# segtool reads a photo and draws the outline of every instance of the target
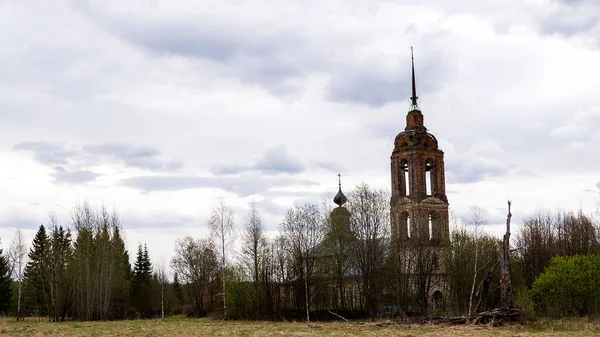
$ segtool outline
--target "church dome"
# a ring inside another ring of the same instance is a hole
[[[403,131],[399,133],[396,137],[394,142],[395,150],[400,150],[410,148],[421,148],[425,149],[438,150],[438,142],[435,136],[428,132],[424,129],[412,129]]]
[[[341,206],[347,202],[347,198],[346,197],[343,193],[341,189],[341,174],[338,174],[338,182],[339,188],[337,194],[334,196],[333,201],[336,204],[341,207]]]
[[[347,198],[346,197],[341,190],[341,187],[340,187],[337,194],[335,195],[333,199],[334,203],[338,205],[339,206],[341,206],[347,202]]]

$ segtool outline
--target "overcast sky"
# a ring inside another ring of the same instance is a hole
[[[540,208],[594,209],[600,184],[600,49],[600,2],[593,0],[455,0],[409,1],[217,0],[102,0],[96,1],[0,0],[0,237],[5,248],[17,227],[23,230],[29,242],[40,223],[47,222],[49,212],[55,212],[62,224],[69,224],[71,207],[84,200],[116,210],[121,215],[130,251],[140,242],[147,242],[152,258],[170,260],[176,237],[202,235],[215,198],[222,195],[235,212],[236,225],[242,229],[249,201],[256,200],[269,230],[275,230],[285,210],[295,203],[320,200],[323,193],[336,193],[339,171],[346,191],[362,181],[378,188],[390,189],[389,160],[395,135],[403,130],[410,97],[410,46],[414,46],[418,96],[427,127],[438,139],[445,156],[447,193],[453,213],[460,215],[472,205],[484,206],[489,223],[499,228],[506,215],[506,200],[511,198],[516,221]]]

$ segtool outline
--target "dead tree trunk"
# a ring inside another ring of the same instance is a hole
[[[512,215],[510,211],[511,206],[511,202],[509,199],[508,204],[508,211],[506,223],[507,228],[503,238],[500,254],[501,254],[500,258],[501,276],[500,284],[502,293],[501,294],[501,307],[504,309],[508,309],[510,306],[510,301],[512,290],[511,279],[510,256],[509,258],[510,248],[509,244],[510,234],[510,222]]]

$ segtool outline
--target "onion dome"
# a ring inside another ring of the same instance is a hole
[[[341,174],[338,174],[339,182],[339,187],[338,192],[334,197],[333,199],[334,203],[341,207],[341,206],[347,202],[347,198],[346,197],[343,193],[341,189]]]

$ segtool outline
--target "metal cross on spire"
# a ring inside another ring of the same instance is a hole
[[[411,110],[415,110],[418,109],[417,99],[418,99],[417,95],[416,94],[416,83],[415,78],[414,61],[413,52],[413,48],[411,45],[411,55],[412,75],[412,87],[411,106]]]

